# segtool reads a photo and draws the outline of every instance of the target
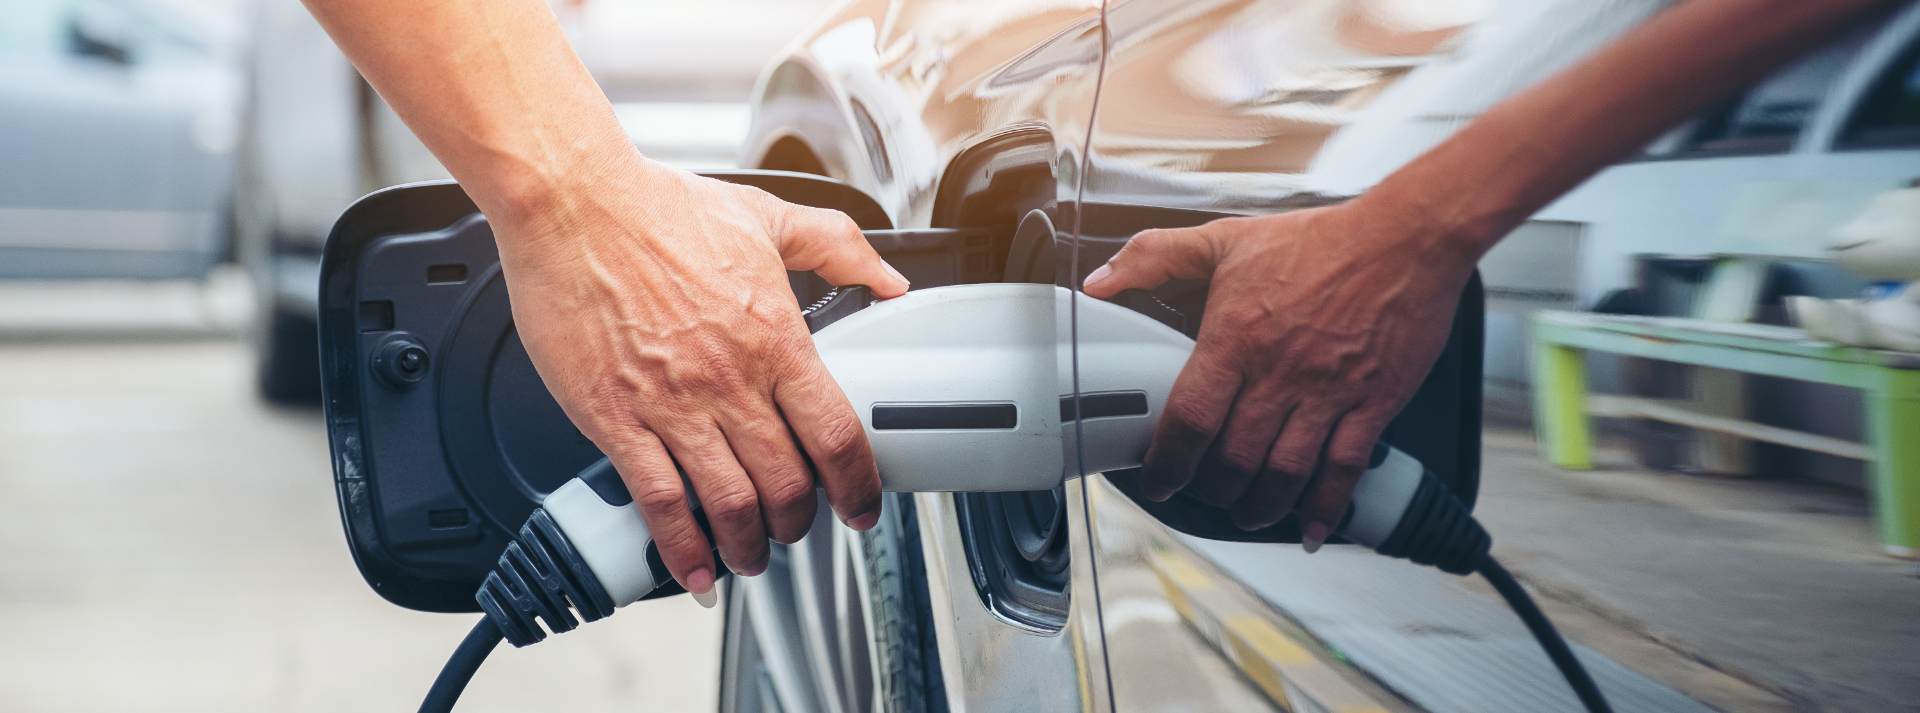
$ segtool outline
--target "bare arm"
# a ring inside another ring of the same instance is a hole
[[[495,230],[518,330],[543,380],[576,425],[612,459],[633,494],[674,576],[693,592],[709,591],[718,570],[687,506],[679,465],[711,519],[719,551],[733,571],[755,575],[766,567],[768,537],[790,543],[804,535],[813,518],[815,472],[836,512],[857,530],[872,527],[880,506],[878,478],[859,419],[814,352],[784,270],[818,270],[829,282],[870,284],[882,297],[901,295],[908,285],[872,251],[850,220],[839,213],[789,205],[761,192],[692,176],[644,159],[626,139],[608,102],[572,51],[551,11],[540,0],[304,0],[338,45],[473,198]]]
[[[1211,503],[1231,507],[1236,524],[1251,529],[1268,526],[1296,508],[1311,551],[1341,519],[1373,443],[1418,387],[1442,349],[1460,292],[1478,260],[1521,221],[1601,169],[1675,125],[1889,6],[1889,0],[1689,0],[1656,16],[1592,56],[1489,110],[1455,135],[1392,174],[1361,197],[1342,205],[1262,217],[1223,219],[1197,228],[1143,232],[1086,282],[1087,294],[1102,298],[1128,288],[1152,288],[1171,278],[1211,278],[1213,287],[1194,356],[1177,381],[1146,461],[1144,481],[1151,496],[1161,499],[1186,486]]]

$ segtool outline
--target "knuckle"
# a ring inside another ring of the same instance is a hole
[[[1136,233],[1123,244],[1120,249],[1112,259],[1116,260],[1130,253],[1137,253],[1150,248],[1153,242],[1160,239],[1158,235],[1164,229],[1146,229]]]
[[[643,512],[662,515],[686,509],[686,499],[684,493],[680,488],[664,479],[649,478],[642,481],[637,491],[633,493],[636,502]]]
[[[870,247],[861,233],[857,224],[846,213],[836,210],[817,208],[808,208],[820,221],[823,226],[848,245],[871,252]]]
[[[1312,455],[1291,450],[1277,450],[1267,457],[1266,467],[1267,471],[1292,478],[1302,478],[1312,473],[1317,461]]]
[[[1344,450],[1337,452],[1329,452],[1326,461],[1326,465],[1329,470],[1344,477],[1355,478],[1366,468],[1370,454],[1365,452],[1356,453]]]
[[[818,446],[821,452],[814,455],[835,470],[844,470],[856,468],[863,462],[866,449],[864,427],[856,416],[849,410],[835,409],[821,419],[818,425]]]
[[[680,564],[688,568],[701,564],[701,559],[708,548],[703,535],[695,528],[687,527],[656,535],[655,541],[665,559],[686,558]]]
[[[1212,430],[1213,416],[1203,404],[1191,399],[1171,400],[1166,404],[1162,422],[1170,436],[1181,439],[1198,438],[1209,434]]]
[[[748,488],[729,488],[717,494],[712,498],[703,502],[710,522],[715,526],[733,532],[745,531],[759,521],[758,497]]]
[[[1237,474],[1250,474],[1259,470],[1266,454],[1256,445],[1251,445],[1244,441],[1227,444],[1220,452],[1218,459],[1221,466]]]
[[[813,495],[813,485],[810,477],[796,473],[790,473],[772,479],[772,483],[764,489],[762,497],[768,509],[776,512],[785,513],[799,509],[809,504]]]
[[[1162,228],[1154,228],[1139,232],[1122,248],[1125,253],[1125,247],[1138,245],[1141,250],[1150,250],[1164,247],[1169,243],[1177,239],[1182,231],[1178,229]]]

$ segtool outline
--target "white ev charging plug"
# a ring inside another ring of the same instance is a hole
[[[1195,345],[1185,335],[1135,311],[1048,285],[994,283],[935,288],[868,305],[865,287],[841,290],[808,311],[819,353],[864,423],[885,491],[1011,491],[1051,489],[1068,477],[1140,466],[1174,381]],[[554,634],[600,618],[674,582],[616,470],[603,459],[551,493],[533,514],[475,596],[487,614],[434,686],[422,711],[447,708],[498,637],[522,647]],[[1349,541],[1460,575],[1481,571],[1519,612],[1592,710],[1606,710],[1605,702],[1565,645],[1517,584],[1487,554],[1491,538],[1419,460],[1381,443],[1353,493],[1349,514],[1335,532]]]
[[[1085,472],[1096,473],[1140,466],[1168,394],[1194,343],[1182,334],[1128,308],[1081,297],[1078,312],[1080,396],[1075,402],[1067,318],[1071,292],[1048,284],[983,284],[928,289],[866,307],[827,326],[814,335],[820,354],[861,417],[886,491],[1005,491],[1050,489],[1079,472],[1075,438],[1085,438]],[[672,580],[615,469],[602,460],[549,495],[521,535],[541,544],[509,551],[479,597],[491,616],[499,611],[507,639],[520,647],[544,638],[535,616],[556,632],[573,628],[567,602],[590,621],[637,600]],[[1413,457],[1383,445],[1354,494],[1352,512],[1339,532],[1351,541],[1376,548],[1386,545],[1424,484],[1439,485]],[[580,582],[543,573],[549,569],[578,573]],[[1485,552],[1485,536],[1470,545],[1470,556]],[[530,549],[551,550],[544,558]]]

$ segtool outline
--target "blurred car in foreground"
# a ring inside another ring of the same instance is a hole
[[[237,78],[231,63],[238,35],[231,23],[196,6],[157,0],[11,0],[0,5],[0,162],[0,278],[199,278],[229,255],[227,201],[234,143]]]

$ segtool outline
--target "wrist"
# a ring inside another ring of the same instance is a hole
[[[618,142],[583,142],[567,146],[565,151],[504,158],[476,185],[467,190],[502,234],[498,239],[517,242],[541,242],[582,236],[581,225],[603,219],[621,209],[614,202],[629,197],[658,195],[675,182],[672,170],[643,158],[622,136]]]
[[[1404,256],[1412,262],[1440,272],[1469,273],[1499,236],[1490,236],[1487,222],[1467,219],[1461,215],[1419,200],[1404,200],[1390,193],[1378,193],[1371,191],[1336,207],[1346,214],[1349,234],[1373,243],[1376,251]]]

